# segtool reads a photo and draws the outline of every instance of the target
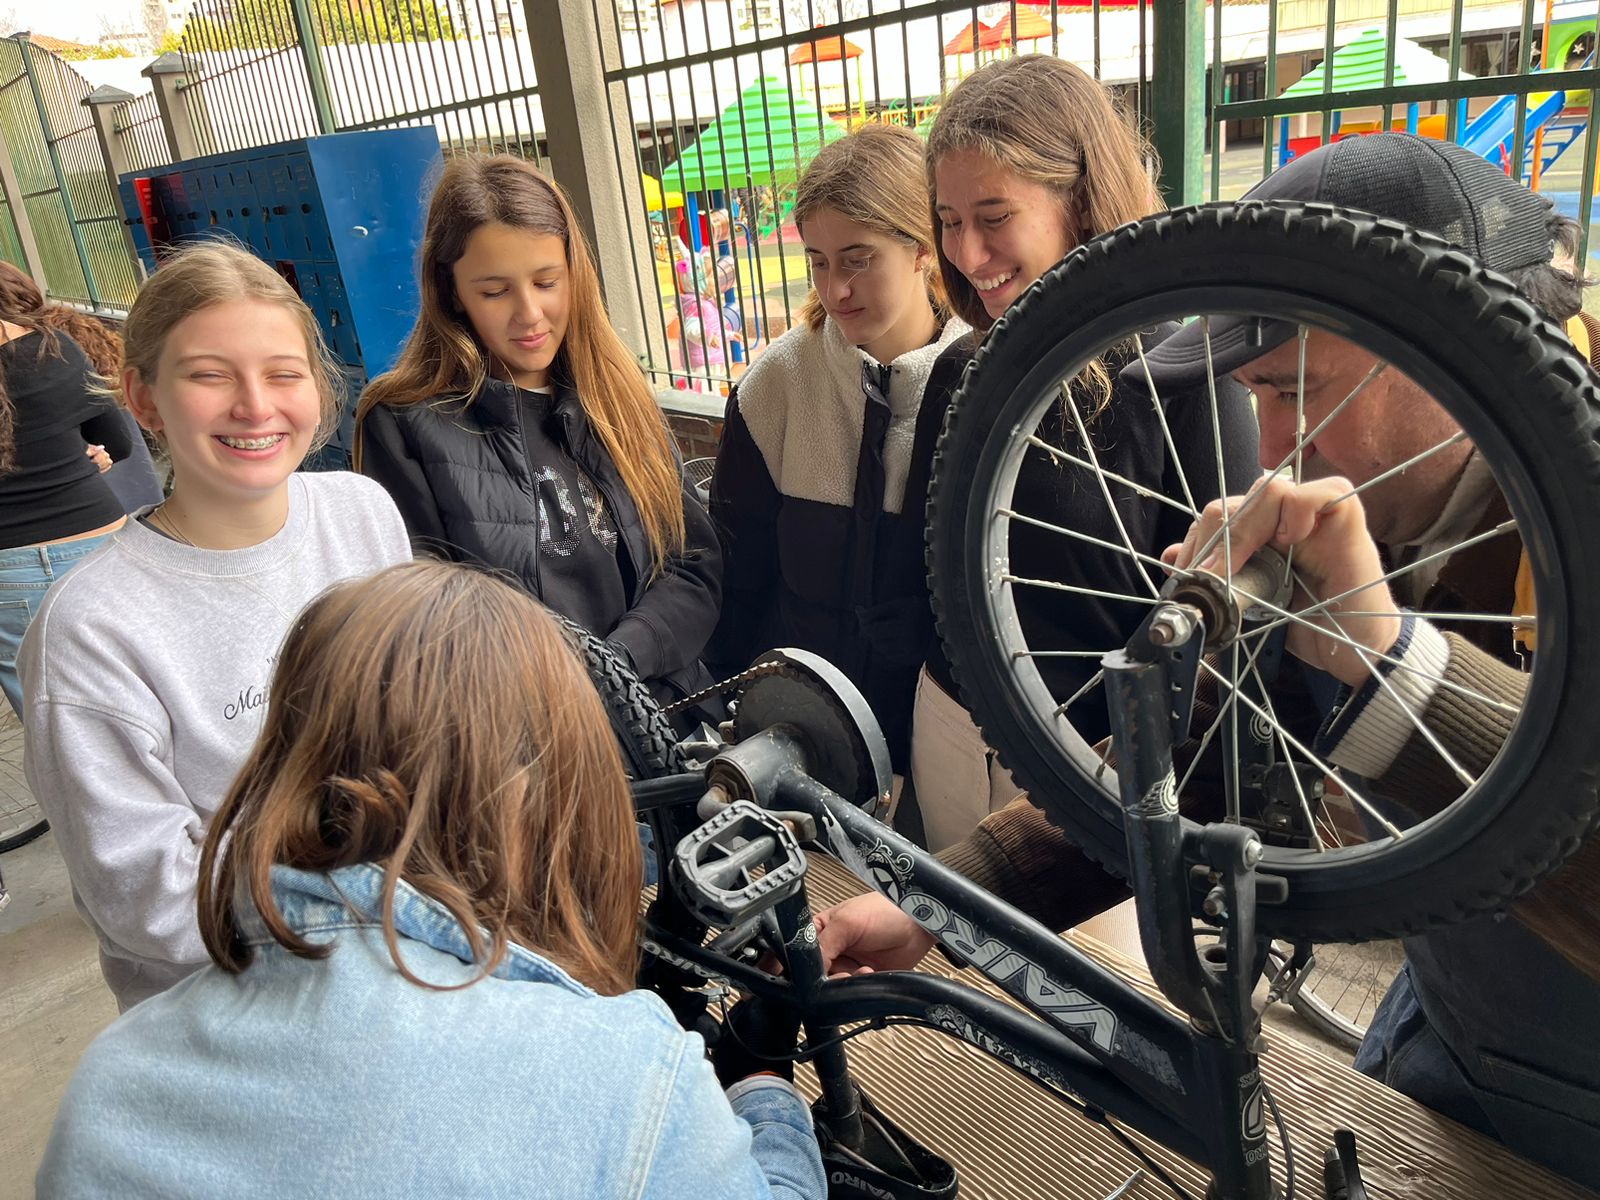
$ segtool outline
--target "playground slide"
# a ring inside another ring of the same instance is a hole
[[[1516,96],[1503,96],[1470,124],[1462,140],[1464,147],[1502,167],[1509,162],[1515,128]],[[1529,94],[1525,131],[1525,147],[1531,147],[1534,133],[1559,115],[1566,106],[1565,91]]]

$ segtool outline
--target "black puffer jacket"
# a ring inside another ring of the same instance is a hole
[[[690,489],[685,488],[686,547],[652,580],[649,542],[635,504],[603,443],[593,432],[574,389],[557,384],[549,416],[538,430],[524,430],[524,417],[533,410],[515,386],[491,379],[470,401],[448,396],[398,409],[379,405],[366,414],[361,426],[362,472],[384,485],[398,507],[419,551],[507,571],[552,609],[567,615],[562,596],[541,587],[540,510],[533,476],[546,464],[530,461],[529,443],[569,457],[592,480],[620,534],[616,562],[632,604],[613,628],[590,630],[624,653],[661,699],[680,697],[711,682],[698,659],[717,622],[721,596],[721,552],[708,517]]]

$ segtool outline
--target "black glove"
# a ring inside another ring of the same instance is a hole
[[[712,1055],[714,1067],[719,1080],[725,1088],[742,1079],[760,1072],[772,1072],[792,1082],[794,1074],[794,1056],[801,1022],[797,1010],[773,1000],[751,997],[741,1001],[729,1012]]]

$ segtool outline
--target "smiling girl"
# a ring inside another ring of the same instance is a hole
[[[314,316],[279,275],[243,250],[209,242],[171,257],[140,292],[128,317],[120,397],[142,426],[163,443],[172,463],[173,489],[164,503],[144,511],[49,592],[24,641],[19,663],[28,713],[25,762],[30,785],[55,830],[81,911],[99,936],[103,972],[123,1011],[177,981],[207,960],[196,921],[196,878],[205,831],[260,729],[268,679],[281,642],[300,608],[327,586],[410,558],[403,525],[383,491],[352,473],[296,474],[296,467],[332,430],[339,397]]]
[[[731,396],[712,489],[712,513],[724,540],[727,597],[715,644],[718,667],[740,670],[761,650],[792,644],[829,657],[861,688],[886,732],[897,774],[909,769],[911,709],[917,677],[934,638],[923,553],[928,476],[940,415],[971,354],[967,325],[945,310],[924,186],[921,139],[905,128],[869,125],[821,151],[799,183],[795,214],[814,284],[796,326],[776,341],[749,370]]]
[[[1025,56],[985,66],[961,82],[942,107],[927,140],[927,184],[938,229],[939,268],[955,311],[984,335],[1051,268],[1080,244],[1161,208],[1149,176],[1151,153],[1099,83],[1073,64],[1046,56]],[[1155,556],[1186,531],[1188,517],[1149,497],[1178,495],[1180,472],[1200,505],[1236,486],[1247,487],[1257,474],[1255,420],[1244,390],[1227,380],[1218,381],[1216,441],[1209,392],[1202,385],[1162,397],[1176,455],[1170,453],[1146,391],[1118,374],[1135,356],[1129,342],[1093,361],[1070,386],[1102,467],[1144,489],[1116,488],[1116,515],[1107,507],[1093,474],[1067,468],[1039,449],[1024,459],[1011,503],[1018,510],[1116,547],[1127,537],[1134,548]],[[1145,585],[1132,556],[1019,521],[1011,525],[1009,566],[1019,575],[1066,586],[1016,589],[1015,606],[1031,649],[1085,653],[1123,644],[1147,614],[1142,607],[1086,593],[1142,594]],[[937,755],[916,763],[917,776],[939,784],[919,790],[931,846],[939,850],[966,836],[981,819],[1014,799],[1019,792],[959,702],[953,676],[941,653],[933,655],[919,690],[916,714],[917,744]],[[1042,678],[1059,701],[1075,696],[1099,667],[1095,658],[1066,655],[1037,659]],[[1074,722],[1091,744],[1110,732],[1104,702],[1095,692],[1073,707]],[[1035,431],[1052,445],[1072,446],[1080,436],[1063,403]],[[1147,331],[1146,346],[1165,338],[1168,328]]]
[[[422,250],[420,317],[393,371],[374,380],[360,400],[357,467],[391,492],[417,545],[446,558],[502,569],[548,606],[608,642],[663,699],[681,696],[711,681],[698,660],[717,620],[722,562],[708,518],[685,485],[673,445],[648,381],[608,321],[588,247],[562,191],[528,162],[512,157],[459,156],[446,165],[430,202]]]

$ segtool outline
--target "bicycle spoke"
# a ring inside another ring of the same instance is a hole
[[[1360,495],[1367,490],[1391,478],[1404,473],[1408,469],[1449,448],[1467,440],[1467,434],[1462,430],[1451,437],[1399,464],[1388,469],[1362,484],[1356,486],[1323,506],[1319,511],[1319,515],[1329,511],[1338,504],[1346,500]]]
[[[1293,783],[1315,847],[1319,852],[1327,850],[1317,830],[1313,813],[1291,756],[1288,745],[1283,737],[1267,685],[1259,670],[1252,665],[1251,669],[1262,692],[1263,699],[1275,727],[1273,733],[1277,738]]]
[[[1226,493],[1226,482],[1223,464],[1219,410],[1214,373],[1209,315],[1202,315],[1201,322],[1207,384],[1211,418],[1213,447],[1219,482],[1219,491]],[[1233,568],[1231,545],[1230,520],[1225,512],[1221,529],[1224,545],[1224,560],[1230,572]],[[1235,670],[1234,685],[1238,686],[1236,653],[1232,659]],[[1195,561],[1204,563],[1203,557],[1197,556]]]
[[[1180,780],[1175,793],[1181,797],[1183,792],[1215,734],[1234,705],[1237,692],[1233,691],[1224,699],[1216,717],[1203,735],[1194,757]],[[1253,668],[1256,660],[1265,648],[1266,643],[1263,639],[1250,654],[1246,669]]]
[[[1160,599],[1105,591],[1067,584],[1056,581],[1020,577],[1006,573],[999,577],[1001,581],[1015,585],[1031,586],[1119,601],[1153,606],[1163,603]]]
[[[1353,587],[1328,599],[1320,601],[1295,614],[1286,615],[1302,617],[1325,610],[1374,586],[1391,582],[1437,560],[1449,557],[1480,543],[1516,530],[1518,524],[1512,519],[1454,545],[1426,555],[1368,582]]]
[[[1104,669],[1098,671],[1066,701],[1055,709],[1053,715],[1058,718],[1064,716],[1070,707],[1102,682],[1104,677]]]
[[[1140,553],[1135,550],[1122,517],[1111,495],[1105,472],[1100,466],[1098,458],[1081,413],[1070,394],[1070,383],[1062,383],[1061,388],[1063,402],[1070,410],[1080,441],[1089,456],[1098,485],[1127,553],[1138,563]],[[1139,573],[1153,597],[1159,597],[1159,589],[1150,576],[1143,563],[1139,561]]]
[[[1135,347],[1141,363],[1157,421],[1160,426],[1168,455],[1175,467],[1185,500],[1192,512],[1198,510],[1170,429],[1161,400],[1146,358],[1141,333],[1134,335]]]
[[[1313,442],[1329,424],[1387,368],[1388,363],[1379,361],[1367,374],[1329,413],[1312,431],[1297,438],[1296,444],[1274,469],[1266,474],[1273,475],[1279,473],[1302,453],[1305,447]],[[1194,556],[1196,561],[1203,560],[1221,537],[1226,537],[1229,526],[1263,494],[1264,490],[1259,488],[1247,496],[1239,507],[1226,515],[1220,527]]]
[[[1269,601],[1255,596],[1241,588],[1234,587],[1236,594],[1251,604],[1278,614],[1275,619],[1244,635],[1248,638],[1262,637],[1286,624],[1304,625],[1319,635],[1350,646],[1398,669],[1430,678],[1438,685],[1495,710],[1514,716],[1520,714],[1520,707],[1490,697],[1470,687],[1421,671],[1416,667],[1388,654],[1372,650],[1349,638],[1339,629],[1320,624],[1307,618],[1304,614],[1313,610],[1308,608],[1297,613],[1284,609]]]
[[[1296,446],[1293,452],[1293,478],[1296,484],[1303,482],[1303,448],[1307,444],[1304,405],[1306,356],[1309,329],[1301,323],[1298,327],[1296,406],[1296,424],[1295,428]]]
[[[1518,625],[1537,627],[1536,615],[1518,615],[1474,613],[1436,612],[1414,610],[1396,611],[1373,611],[1341,609],[1340,615],[1346,617],[1387,617],[1402,618],[1409,616],[1436,621],[1464,621]]]
[[[1375,658],[1376,653],[1346,635],[1333,614],[1325,612],[1323,615],[1352,647],[1377,684],[1405,713],[1417,731],[1455,775],[1469,788],[1476,786],[1477,778],[1464,769],[1417,713],[1402,698],[1384,672],[1378,669]],[[1297,574],[1296,582],[1315,600],[1315,594]]]
[[[1188,577],[1195,572],[1165,564],[1159,557],[1118,545],[1109,541],[1037,518],[1024,515],[1008,508],[998,508],[995,515],[1005,516],[1012,520],[1104,548],[1119,553],[1127,553],[1137,560],[1159,566],[1173,574]]]
[[[1103,658],[1107,652],[1099,650],[1015,650],[1011,655],[1013,661],[1025,658]]]
[[[1164,494],[1109,470],[1101,472],[1107,478],[1129,488],[1140,496],[1168,506],[1184,514],[1192,520],[1199,518],[1199,512],[1173,500]],[[1028,435],[1023,440],[1057,459],[1087,470],[1095,469],[1093,464],[1045,441],[1036,435]]]
[[[1303,450],[1305,435],[1304,397],[1305,391],[1305,371],[1308,333],[1308,329],[1303,323],[1298,326],[1296,405],[1296,422],[1295,427],[1296,447],[1294,454],[1292,477],[1297,486],[1303,481]],[[1291,543],[1285,556],[1285,574],[1283,583],[1287,584],[1293,565],[1295,546]]]
[[[1242,824],[1238,752],[1239,736],[1237,707],[1224,720],[1230,724],[1229,736],[1234,756],[1233,770],[1224,772],[1226,794],[1225,801],[1229,816],[1234,824]],[[1229,670],[1232,688],[1237,692],[1240,687],[1238,664],[1240,647],[1236,639],[1229,647]]]
[[[1404,834],[1340,775],[1337,768],[1330,766],[1280,725],[1273,721],[1273,727],[1315,767],[1329,777],[1337,781],[1347,796],[1364,810],[1396,840],[1403,840]],[[1263,709],[1240,691],[1235,691],[1238,700],[1266,720],[1271,720]],[[1227,682],[1219,672],[1202,659],[1200,667],[1216,677],[1223,685]]]

